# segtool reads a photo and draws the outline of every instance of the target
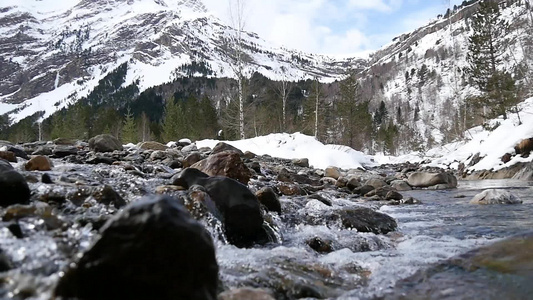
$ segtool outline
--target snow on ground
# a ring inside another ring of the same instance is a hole
[[[519,155],[514,156],[509,163],[504,164],[500,159],[507,153],[514,155],[514,148],[521,140],[533,137],[533,97],[520,104],[521,111],[520,116],[522,122],[520,126],[517,114],[509,114],[508,119],[499,118],[490,121],[490,125],[500,124],[494,131],[487,131],[480,126],[470,129],[466,134],[469,139],[440,146],[423,153],[416,152],[394,157],[381,155],[370,156],[346,146],[334,145],[324,145],[313,137],[299,133],[289,134],[275,134],[237,141],[224,141],[244,151],[249,151],[259,155],[269,155],[275,157],[291,159],[298,158],[308,158],[311,166],[322,169],[332,165],[345,169],[361,168],[386,164],[396,164],[406,162],[416,163],[424,162],[428,166],[457,169],[460,163],[468,164],[477,153],[483,158],[476,164],[467,169],[471,171],[486,170],[497,170],[508,167],[520,162],[533,162],[533,156],[524,159]],[[208,147],[212,148],[220,141],[216,140],[204,140],[196,142],[197,147]]]
[[[325,169],[329,166],[334,166],[345,169],[353,169],[376,165],[371,156],[366,155],[347,146],[331,145],[325,145],[318,141],[313,137],[298,133],[290,134],[283,133],[279,134],[275,134],[236,141],[223,141],[243,151],[249,151],[258,155],[269,155],[273,157],[284,158],[288,159],[303,158],[309,159],[309,164],[315,168]],[[203,140],[196,142],[197,147],[208,147],[213,148],[220,140]]]
[[[398,157],[375,156],[375,160],[380,164],[391,163],[397,163],[409,161],[414,162],[431,161],[428,166],[457,169],[460,163],[468,164],[477,152],[482,159],[476,164],[467,169],[470,171],[489,170],[497,170],[508,167],[520,162],[529,162],[533,161],[533,157],[523,158],[518,155],[513,157],[511,161],[505,164],[500,159],[507,153],[515,155],[514,147],[522,140],[533,137],[533,98],[530,98],[520,104],[521,111],[520,116],[522,123],[520,126],[517,114],[509,114],[508,119],[499,118],[490,121],[490,125],[500,124],[495,130],[491,131],[484,130],[481,126],[475,127],[466,132],[467,140],[448,144],[432,149],[425,153],[413,153]]]

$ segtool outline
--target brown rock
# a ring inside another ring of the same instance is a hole
[[[16,163],[17,161],[15,153],[14,153],[10,151],[0,151],[0,158],[3,159],[4,159],[10,162]]]
[[[223,152],[212,154],[209,157],[194,164],[191,167],[199,170],[211,176],[225,176],[237,180],[246,186],[252,176],[252,172],[248,168],[241,159],[240,155],[234,151],[223,151]]]
[[[149,141],[141,143],[140,148],[140,149],[145,150],[156,150],[163,151],[167,149],[168,148],[166,145],[156,142],[152,141]]]
[[[229,144],[222,142],[218,142],[213,149],[211,155],[227,151],[232,151],[236,152],[241,156],[245,155],[244,154],[241,150]]]
[[[504,164],[509,162],[511,160],[512,156],[511,154],[507,153],[503,155],[501,159],[501,160]]]
[[[524,157],[529,155],[529,154],[533,149],[533,138],[529,138],[521,141],[515,146],[515,150],[516,154],[520,154]]]
[[[330,178],[338,179],[341,175],[340,169],[336,167],[331,166],[327,168],[326,167],[324,176],[327,177],[332,177]]]
[[[190,154],[183,160],[182,165],[183,168],[187,168],[202,160],[202,157],[200,153],[198,152],[194,152]]]
[[[44,156],[35,156],[29,160],[25,165],[25,169],[28,171],[50,171],[52,167],[52,164],[48,157]]]
[[[351,177],[346,184],[346,186],[348,189],[353,190],[356,188],[361,187],[361,184],[359,180],[355,177]]]
[[[265,187],[260,190],[256,192],[256,196],[261,204],[262,204],[270,211],[281,213],[281,205],[279,200],[276,194],[272,188],[268,187]]]
[[[284,195],[289,196],[301,195],[301,191],[298,185],[295,184],[281,183],[278,187],[279,191]]]

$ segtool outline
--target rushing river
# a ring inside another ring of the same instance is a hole
[[[223,279],[225,283],[234,286],[247,285],[264,286],[283,285],[275,280],[296,282],[302,289],[288,292],[295,296],[326,297],[344,299],[364,299],[373,298],[389,291],[398,280],[409,276],[419,269],[428,267],[439,260],[443,260],[504,237],[530,230],[533,226],[533,188],[529,182],[505,180],[461,181],[457,190],[434,191],[422,190],[403,192],[407,196],[411,196],[422,201],[423,205],[383,206],[379,210],[396,218],[400,230],[385,236],[358,233],[333,227],[300,225],[284,232],[284,242],[280,245],[268,248],[246,249],[238,249],[232,246],[219,245],[217,251]],[[469,204],[470,198],[487,188],[505,188],[525,201],[522,205],[495,205],[479,206]],[[319,254],[309,249],[305,242],[311,236],[318,236],[336,241],[338,250],[327,254]],[[353,251],[357,243],[368,244],[366,251],[360,252]],[[333,205],[346,205],[343,199],[333,199]],[[313,211],[317,207],[304,207]]]
[[[503,180],[488,181],[459,182],[459,189],[442,191],[419,190],[401,193],[422,201],[421,205],[381,206],[383,203],[369,202],[330,190],[318,192],[333,205],[329,207],[320,201],[305,197],[281,198],[282,214],[271,214],[271,223],[279,235],[279,242],[247,249],[240,249],[214,238],[223,289],[246,286],[263,288],[274,292],[278,299],[315,298],[348,299],[368,299],[378,297],[390,291],[397,281],[435,263],[504,237],[533,229],[533,188],[529,182]],[[1,278],[0,299],[49,299],[51,291],[62,272],[75,256],[84,251],[90,246],[96,234],[91,224],[97,224],[100,217],[117,213],[115,208],[98,205],[86,208],[67,203],[62,207],[59,219],[50,218],[44,207],[39,216],[20,219],[19,224],[26,238],[16,240],[6,227],[9,223],[4,220],[0,235],[0,247],[11,257],[17,268]],[[54,171],[49,173],[55,178],[65,176],[88,185],[109,184],[122,193],[128,201],[134,201],[147,193],[153,193],[156,187],[168,182],[168,176],[143,178],[112,167],[57,163]],[[359,206],[372,207],[395,218],[399,227],[397,231],[379,235],[344,229],[341,224],[311,223],[305,220],[312,218],[316,221],[332,210]],[[487,188],[505,188],[518,196],[525,202],[520,205],[475,206],[468,203],[474,195]],[[317,238],[326,244],[325,251],[319,253],[310,247],[309,242]],[[47,184],[34,183],[31,188],[39,193],[47,193]],[[73,225],[66,230],[54,230],[66,221]],[[161,175],[169,170],[163,169]]]

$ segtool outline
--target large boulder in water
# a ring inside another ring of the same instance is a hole
[[[13,168],[9,162],[3,159],[0,159],[0,207],[6,207],[13,204],[28,204],[31,194],[30,190],[25,178]]]
[[[425,188],[428,187],[435,187],[439,189],[456,188],[457,186],[457,180],[455,176],[449,173],[443,172],[439,173],[419,172],[415,172],[410,175],[408,179],[408,184],[413,187]]]
[[[216,299],[218,271],[214,248],[210,235],[201,224],[191,218],[187,211],[173,198],[162,196],[151,196],[130,205],[103,226],[101,236],[89,250],[84,254],[75,267],[69,270],[60,280],[55,290],[55,294],[64,298],[91,299],[156,299],[160,300],[183,299]]]
[[[229,242],[239,247],[247,247],[251,246],[255,243],[262,243],[268,241],[268,237],[263,227],[263,218],[259,202],[256,196],[243,184],[231,178],[218,176],[212,177],[194,168],[187,168],[173,179],[173,184],[187,188],[196,185],[203,186],[210,199],[204,199],[205,204],[211,213],[221,221],[224,227],[224,231]]]
[[[533,231],[523,234],[508,238],[439,263],[427,269],[419,271],[412,276],[397,283],[391,294],[379,298],[381,299],[509,299],[530,299],[533,294],[533,286],[531,282],[533,278]]]
[[[194,164],[191,167],[199,170],[211,176],[225,176],[237,180],[246,186],[252,176],[252,173],[244,163],[238,153],[233,151],[224,151],[222,152],[210,155],[209,157]]]
[[[89,140],[89,148],[94,151],[97,152],[112,152],[116,150],[122,150],[123,148],[122,144],[121,143],[118,139],[111,135],[107,134],[103,134],[94,137]]]
[[[501,189],[490,189],[482,192],[476,195],[470,202],[470,204],[480,204],[484,205],[495,204],[520,204],[523,202],[518,197],[512,194],[508,191]]]

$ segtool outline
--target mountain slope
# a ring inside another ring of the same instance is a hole
[[[128,74],[125,86],[135,82],[141,91],[170,81],[177,77],[188,75],[180,66],[195,64],[205,65],[206,69],[203,75],[219,77],[232,77],[232,56],[234,52],[231,41],[235,31],[207,12],[200,0],[83,0],[79,1],[31,0],[5,0],[0,5],[0,114],[9,112],[14,122],[41,110],[46,110],[45,116],[88,94],[105,75],[123,63],[128,62]],[[281,48],[274,48],[255,34],[247,32],[244,36],[246,72],[258,71],[271,78],[282,77],[297,79],[317,76],[325,80],[337,79],[350,65],[362,69],[366,61],[358,59],[335,60],[327,56],[308,54]]]
[[[463,132],[480,120],[473,114],[473,108],[468,105],[467,98],[480,93],[465,71],[468,67],[467,56],[469,42],[468,38],[472,33],[471,24],[473,15],[477,10],[479,1],[465,1],[463,6],[445,16],[440,16],[429,24],[409,33],[399,36],[390,44],[372,55],[369,66],[361,75],[365,87],[369,90],[375,108],[382,100],[386,105],[390,116],[401,128],[405,136],[419,135],[419,142],[430,148],[436,143],[446,143],[458,138],[463,138]],[[522,100],[531,92],[529,82],[533,65],[533,52],[531,24],[531,9],[525,1],[510,0],[500,1],[501,21],[507,21],[510,25],[509,32],[500,38],[506,39],[507,48],[503,59],[505,63],[502,68],[512,73],[522,87]],[[400,141],[409,139],[400,137]]]

